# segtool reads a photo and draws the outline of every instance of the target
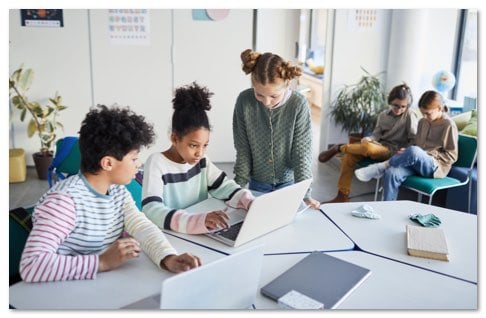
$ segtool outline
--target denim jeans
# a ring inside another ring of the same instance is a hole
[[[397,154],[391,157],[389,161],[390,166],[385,170],[383,186],[384,194],[384,201],[392,201],[397,199],[399,187],[409,175],[417,175],[425,177],[432,178],[434,172],[437,168],[432,157],[426,153],[423,149],[417,146],[411,146],[407,148],[401,154]]]
[[[262,193],[266,193],[271,192],[290,185],[294,183],[294,181],[290,181],[276,184],[272,184],[260,182],[255,180],[251,178],[249,184],[249,189],[255,191],[261,192]]]

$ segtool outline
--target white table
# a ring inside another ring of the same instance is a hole
[[[294,222],[288,225],[251,241],[237,248],[230,247],[220,242],[203,235],[190,235],[164,230],[165,232],[195,243],[208,248],[230,254],[236,251],[240,248],[244,248],[258,244],[265,243],[264,253],[268,254],[291,253],[321,251],[349,250],[354,248],[354,244],[334,225],[320,211],[312,209],[307,209],[296,216]]]
[[[358,247],[364,251],[386,257],[454,277],[477,283],[477,255],[478,251],[477,216],[411,201],[376,201],[372,202],[358,202],[323,204],[320,209],[341,228],[354,242]],[[443,223],[439,226],[444,230],[448,246],[450,262],[408,256],[406,246],[406,224],[417,225],[407,217],[412,213],[418,213],[425,214],[432,213],[439,217]],[[375,220],[360,218],[352,216],[351,211],[364,204],[368,204],[381,215],[381,219]]]
[[[477,285],[391,260],[363,252],[353,251],[346,251],[342,252],[332,252],[328,254],[356,264],[371,270],[371,274],[366,280],[347,296],[336,309],[390,309],[478,309],[478,301]],[[264,256],[260,288],[268,283],[306,256],[308,254],[289,254],[287,255],[276,255]],[[255,304],[256,309],[279,309],[276,302],[262,295],[258,292]]]
[[[120,267],[108,272],[98,273],[97,278],[93,280],[77,280],[60,282],[38,283],[30,283],[20,282],[11,286],[9,290],[9,304],[16,308],[23,309],[118,309],[151,296],[160,295],[161,291],[161,281],[176,274],[160,269],[142,252],[139,258],[131,260]],[[177,238],[168,237],[178,253],[189,252],[200,257],[204,265],[226,255],[218,253],[182,240]]]

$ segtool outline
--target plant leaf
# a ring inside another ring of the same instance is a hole
[[[21,122],[23,122],[25,118],[27,111],[24,107],[21,111],[20,118]]]
[[[27,91],[30,87],[33,80],[34,74],[34,73],[32,69],[26,69],[22,71],[21,72],[18,81],[18,85],[23,91]]]
[[[36,123],[34,119],[31,119],[29,122],[27,129],[27,133],[29,138],[30,138],[34,135],[37,130],[37,128]]]

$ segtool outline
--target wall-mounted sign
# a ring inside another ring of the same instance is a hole
[[[21,26],[26,27],[63,27],[63,9],[20,9],[21,21]]]
[[[149,10],[145,9],[110,9],[108,12],[108,31],[110,42],[113,44],[136,45],[150,45],[150,33]]]
[[[349,10],[348,23],[349,29],[356,32],[364,32],[377,31],[378,25],[382,22],[383,18],[381,15],[381,11],[376,9],[357,9],[353,10]]]

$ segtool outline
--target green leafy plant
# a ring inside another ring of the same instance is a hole
[[[36,101],[30,101],[27,94],[32,82],[34,75],[33,70],[20,67],[11,74],[9,80],[9,92],[11,101],[16,110],[20,110],[20,119],[23,123],[29,113],[31,117],[27,127],[27,131],[28,137],[33,137],[36,133],[39,138],[41,146],[40,153],[45,156],[52,155],[52,151],[53,145],[56,139],[56,132],[57,128],[63,129],[63,125],[58,121],[57,117],[59,112],[67,108],[67,106],[63,105],[61,96],[56,93],[54,97],[49,99],[49,104],[43,105]]]
[[[331,110],[330,114],[335,122],[342,125],[342,131],[346,131],[349,134],[358,134],[362,136],[372,131],[375,127],[378,114],[386,108],[386,103],[385,94],[382,85],[378,76],[383,73],[372,75],[362,67],[360,68],[366,73],[357,84],[347,85],[339,92],[336,98],[331,105]]]

